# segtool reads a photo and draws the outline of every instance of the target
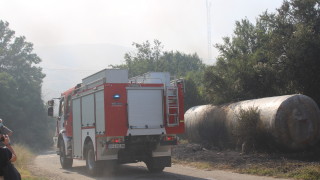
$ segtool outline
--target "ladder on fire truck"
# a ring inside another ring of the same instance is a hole
[[[176,85],[176,83],[174,83],[174,86],[167,86],[166,89],[166,107],[167,125],[169,127],[174,127],[179,125],[179,102],[178,89]]]

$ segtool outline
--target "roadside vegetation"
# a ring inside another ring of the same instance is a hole
[[[259,175],[264,176],[269,176],[285,178],[301,179],[306,180],[318,180],[320,177],[320,163],[314,164],[299,162],[294,163],[289,161],[285,162],[284,162],[280,164],[275,164],[271,165],[274,167],[267,167],[266,168],[264,164],[258,165],[254,165],[245,169],[240,169],[236,170],[236,172]]]
[[[236,142],[237,146],[241,146],[241,151],[242,153],[246,153],[250,152],[254,150],[255,146],[259,145],[261,142],[258,135],[259,134],[258,123],[260,113],[257,107],[249,107],[248,109],[244,109],[240,108],[239,111],[237,119],[238,119],[236,124],[233,128],[234,141]]]
[[[15,132],[11,139],[14,142],[22,142],[36,149],[46,148],[50,146],[52,141],[49,132],[52,132],[50,125],[50,120],[47,116],[46,109],[42,99],[41,88],[43,79],[46,75],[42,73],[42,68],[38,66],[41,61],[40,57],[33,52],[33,44],[25,40],[27,39],[23,36],[16,37],[14,31],[9,28],[9,23],[5,22],[0,19],[0,118],[3,119],[5,125]]]
[[[231,36],[223,38],[223,42],[215,45],[219,52],[216,63],[212,66],[208,66],[205,71],[203,81],[206,97],[211,103],[216,104],[230,103],[236,101],[283,95],[300,93],[308,96],[320,104],[320,96],[318,88],[320,85],[320,59],[320,4],[319,0],[284,0],[281,6],[274,12],[263,11],[252,23],[247,19],[238,20],[235,24],[234,32]]]
[[[9,23],[0,19],[0,118],[4,120],[4,124],[12,130],[14,131],[13,136],[9,138],[15,143],[14,148],[17,154],[18,160],[14,164],[21,174],[23,180],[38,180],[43,178],[34,177],[30,172],[28,168],[32,162],[34,157],[32,151],[47,148],[51,145],[51,135],[53,130],[52,126],[54,122],[49,119],[46,114],[46,108],[42,99],[41,88],[43,79],[46,75],[42,73],[42,68],[38,66],[41,61],[40,57],[33,52],[33,44],[25,40],[27,39],[23,36],[16,37],[14,31],[9,28]],[[32,147],[32,150],[31,150],[27,147]],[[19,144],[19,142],[20,142],[26,145]]]
[[[30,171],[30,166],[32,163],[35,157],[35,155],[29,148],[24,145],[20,144],[15,144],[13,147],[18,157],[17,161],[15,162],[14,163],[15,167],[17,168],[20,173],[23,180],[46,180],[46,178],[41,177],[37,177],[33,175],[32,174]]]
[[[263,176],[268,176],[282,178],[287,178],[309,180],[316,180],[320,179],[320,162],[319,149],[306,152],[300,153],[262,152],[255,151],[248,153],[242,153],[233,149],[221,149],[213,147],[209,148],[199,144],[193,144],[185,141],[173,149],[173,158],[172,162],[175,164],[180,164],[204,170],[221,170],[230,171],[238,173],[249,174]]]

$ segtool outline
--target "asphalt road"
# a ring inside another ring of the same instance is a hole
[[[144,163],[140,163],[120,165],[117,170],[118,171],[112,172],[104,171],[101,177],[91,177],[86,174],[85,167],[85,161],[79,160],[74,160],[73,167],[67,170],[61,168],[59,160],[59,156],[52,151],[48,151],[48,152],[42,155],[37,156],[35,160],[32,168],[32,172],[36,175],[44,177],[51,180],[106,180],[104,179],[113,180],[146,180],[150,179],[155,180],[219,180],[275,180],[275,178],[268,177],[264,177],[241,174],[234,173],[230,172],[217,170],[211,171],[201,170],[197,169],[176,164],[174,164],[170,167],[165,168],[164,173],[149,173]]]

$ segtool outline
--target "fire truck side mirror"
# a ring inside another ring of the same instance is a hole
[[[53,117],[53,106],[49,107],[48,108],[48,116]]]
[[[48,106],[50,107],[54,106],[54,100],[49,100],[47,103]]]

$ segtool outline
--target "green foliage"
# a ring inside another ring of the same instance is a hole
[[[162,51],[163,47],[160,41],[154,40],[153,46],[149,41],[143,42],[142,44],[134,43],[133,44],[137,51],[125,53],[125,57],[126,63],[119,65],[111,65],[113,68],[128,69],[130,77],[141,75],[148,72],[168,72],[172,75],[174,75],[178,78],[184,78],[185,80],[186,93],[185,94],[185,110],[193,106],[203,104],[204,100],[203,96],[201,92],[203,89],[202,81],[203,77],[203,71],[205,66],[200,59],[197,54],[193,54],[189,55],[177,51],[175,52],[171,51],[167,52]]]
[[[33,52],[33,45],[25,40],[25,37],[14,37],[15,32],[9,29],[9,23],[0,20],[0,118],[4,119],[5,124],[14,131],[13,140],[20,141],[33,147],[42,147],[49,144],[50,140],[47,131],[48,120],[41,96],[41,88],[42,80],[45,76],[42,72],[41,68],[34,65],[41,63],[41,59]]]
[[[287,94],[302,93],[311,97],[318,103],[320,103],[320,95],[317,89],[320,85],[320,76],[319,72],[320,64],[320,4],[319,0],[293,0],[289,1],[284,1],[281,7],[274,13],[265,12],[258,17],[255,25],[246,20],[237,21],[233,37],[225,37],[223,43],[216,45],[220,53],[216,65],[207,68],[204,76],[205,88],[210,100],[214,103],[219,104],[244,99],[248,99]]]
[[[192,72],[188,72],[185,76],[181,76],[185,78],[184,79],[185,87],[186,87],[184,97],[184,105],[186,110],[194,106],[199,105],[205,104],[206,102],[202,93],[203,91],[202,78],[203,80],[203,72],[199,71],[190,71]]]
[[[163,46],[162,46],[160,41],[156,40],[154,40],[154,46],[151,45],[149,41],[147,41],[141,44],[135,43],[131,44],[138,50],[135,52],[129,52],[125,54],[125,59],[126,63],[121,65],[110,65],[114,68],[118,68],[127,69],[129,70],[129,76],[132,77],[140,75],[149,71],[157,71],[157,69],[161,67],[159,67],[159,58],[161,57],[162,53]]]

